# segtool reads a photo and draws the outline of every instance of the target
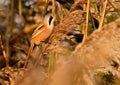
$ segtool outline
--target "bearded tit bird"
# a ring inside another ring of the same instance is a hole
[[[30,54],[32,52],[34,45],[35,44],[39,45],[47,39],[51,34],[53,30],[54,26],[54,19],[52,14],[47,14],[44,19],[43,22],[41,22],[39,26],[35,29],[32,35],[30,43],[30,47],[27,55],[26,60],[24,64],[24,67],[28,66],[27,65]]]

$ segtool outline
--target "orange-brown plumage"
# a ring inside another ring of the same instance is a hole
[[[24,67],[26,67],[28,62],[29,57],[35,43],[36,44],[42,44],[40,43],[44,41],[51,35],[53,28],[54,24],[54,20],[51,14],[47,14],[49,15],[46,15],[44,20],[34,31],[31,38],[29,51],[28,52],[27,57],[25,62]]]

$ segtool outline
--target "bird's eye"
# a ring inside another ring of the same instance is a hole
[[[50,25],[53,18],[51,15],[49,19],[49,23]]]

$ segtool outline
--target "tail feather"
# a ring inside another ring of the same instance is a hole
[[[32,44],[29,49],[26,59],[24,65],[24,67],[25,69],[28,63],[29,58],[33,48],[34,44]]]

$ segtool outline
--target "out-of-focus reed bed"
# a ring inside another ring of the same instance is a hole
[[[0,0],[0,37],[0,69],[1,67],[0,76],[0,84],[4,84],[7,82],[8,85],[19,85],[17,84],[24,85],[32,84],[37,85],[41,84],[44,85],[62,85],[60,84],[69,85],[119,85],[119,42],[119,29],[120,25],[119,24],[120,20],[115,20],[120,17],[120,1],[118,0],[16,0]],[[50,12],[55,16],[55,28],[52,35],[45,41],[41,49],[39,46],[35,46],[32,53],[30,55],[29,64],[27,68],[23,68],[24,63],[30,44],[31,35],[34,29],[39,26],[43,19],[45,15]],[[16,79],[18,81],[16,84]]]
[[[120,23],[120,19],[117,19],[117,20],[107,25],[103,26],[102,30],[97,31],[97,30],[94,32],[89,36],[87,38],[84,44],[78,44],[73,52],[71,49],[67,48],[64,46],[60,48],[57,44],[54,49],[52,44],[48,47],[52,47],[52,51],[48,51],[51,52],[52,52],[50,57],[53,57],[54,62],[49,70],[48,74],[42,74],[42,72],[37,69],[31,71],[33,75],[29,75],[30,73],[26,77],[20,85],[30,85],[34,84],[34,80],[37,81],[36,82],[36,85],[42,84],[43,85],[63,85],[61,84],[70,85],[105,85],[109,84],[114,85],[119,85],[120,83],[120,75],[119,66],[120,62],[119,60],[120,56],[119,50],[120,52],[120,40],[119,42],[120,34],[119,35],[120,29],[119,28]],[[28,82],[28,78],[30,79]],[[38,77],[42,76],[41,78]],[[34,78],[35,79],[33,80],[32,78]],[[37,75],[39,74],[40,76]]]

